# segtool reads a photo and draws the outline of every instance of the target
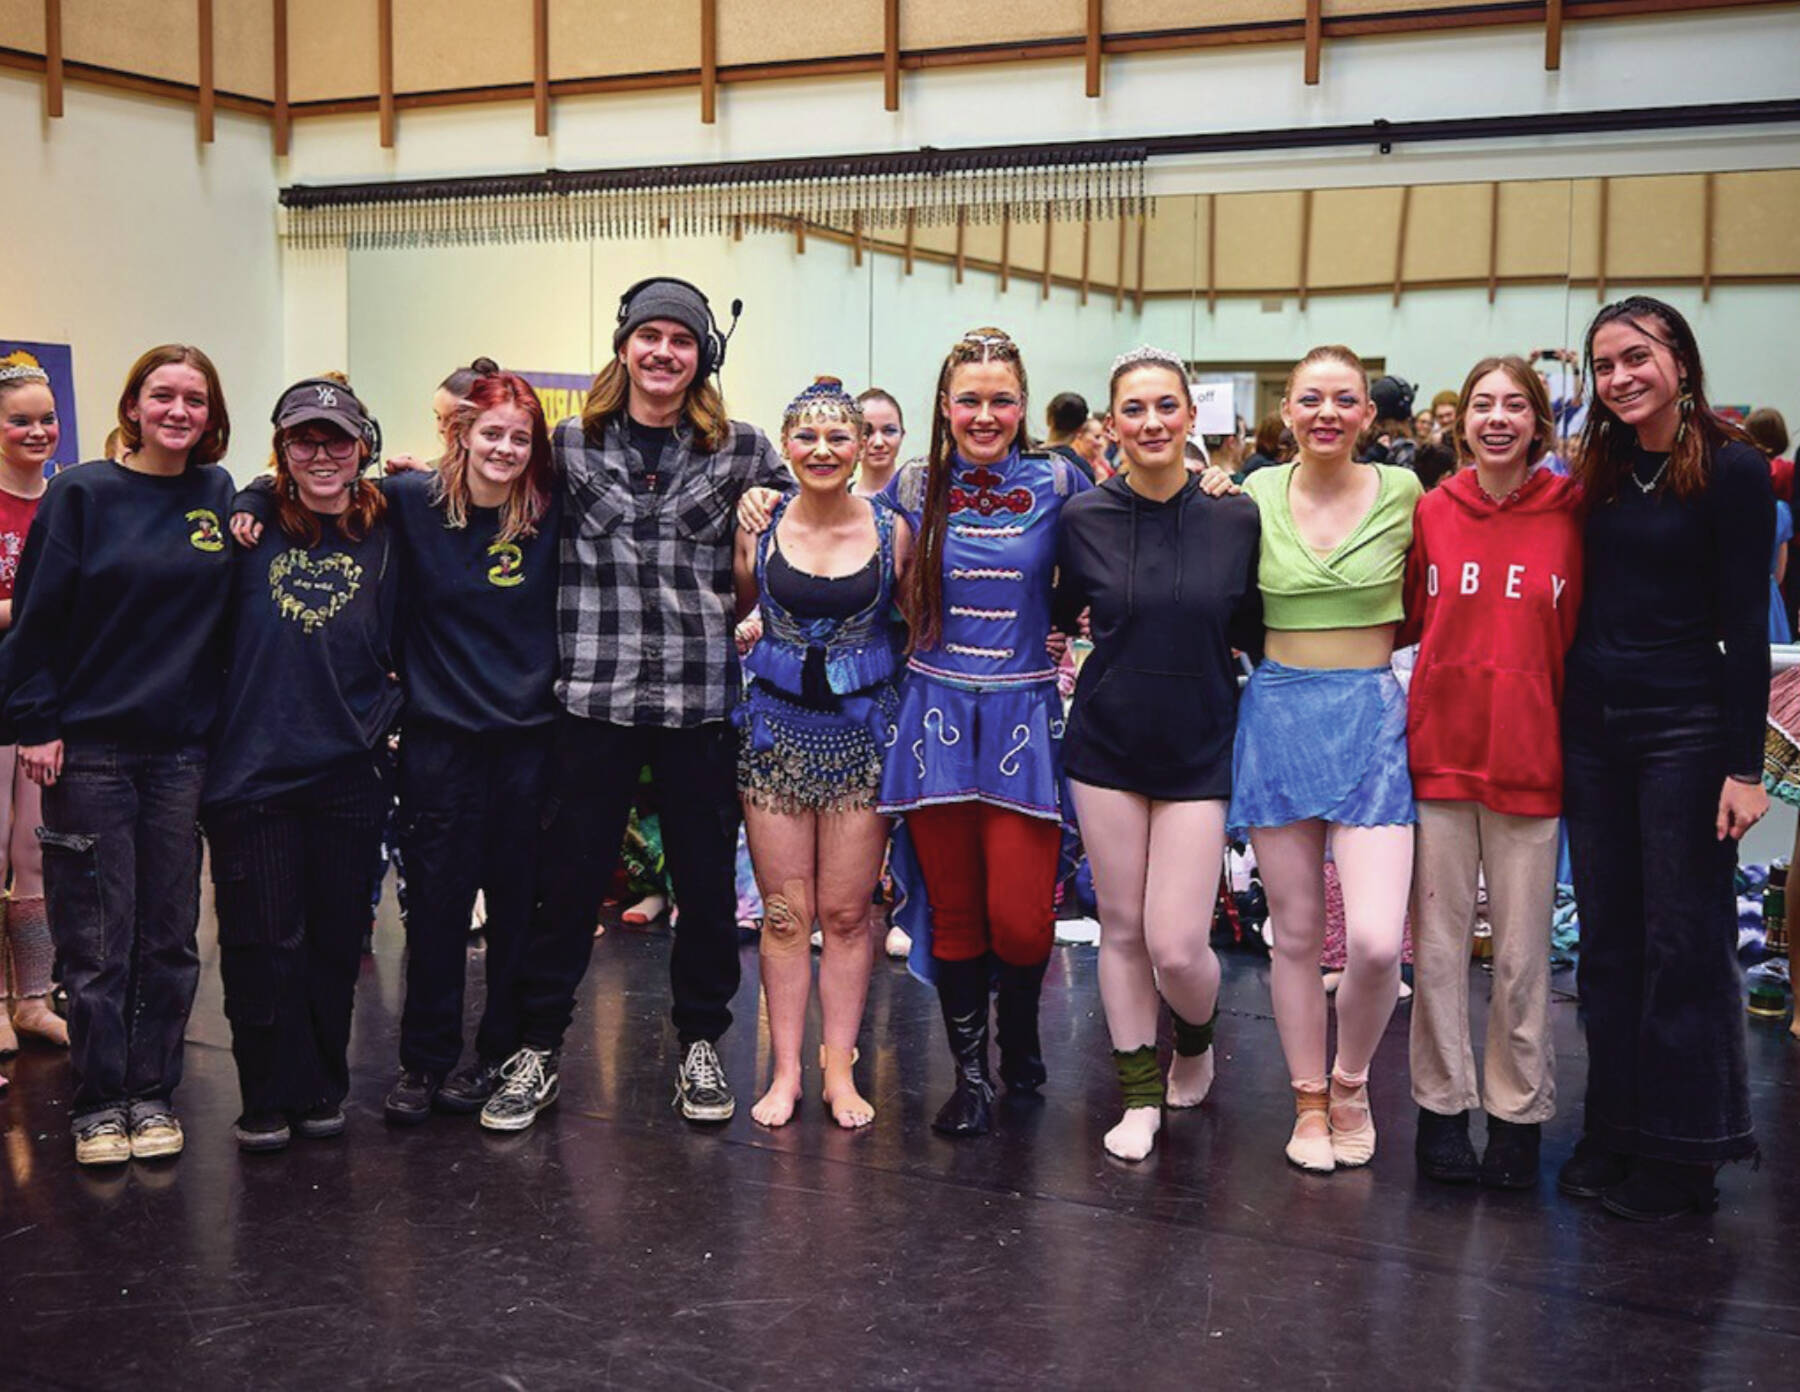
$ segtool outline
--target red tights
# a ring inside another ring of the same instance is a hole
[[[1053,943],[1054,895],[1062,832],[1058,823],[972,800],[911,810],[904,816],[924,876],[932,923],[932,956],[943,961],[973,960],[991,949],[1003,963],[1032,967],[1047,960]]]

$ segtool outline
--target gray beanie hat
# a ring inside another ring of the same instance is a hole
[[[640,326],[655,319],[677,322],[691,332],[700,348],[699,376],[704,376],[713,369],[713,320],[707,301],[695,287],[678,279],[652,279],[634,287],[621,302],[618,323],[612,341],[615,352],[621,348],[629,336]]]

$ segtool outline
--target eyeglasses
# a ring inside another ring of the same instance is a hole
[[[334,461],[342,462],[355,456],[359,442],[352,438],[340,436],[325,440],[287,439],[282,446],[288,458],[295,462],[306,463],[314,461],[322,454]]]

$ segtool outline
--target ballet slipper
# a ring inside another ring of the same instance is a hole
[[[1198,1107],[1206,1098],[1214,1081],[1215,1067],[1215,1051],[1209,1047],[1203,1053],[1192,1056],[1174,1055],[1171,1060],[1165,1086],[1165,1105],[1172,1109],[1184,1109]]]
[[[860,1093],[855,1085],[852,1068],[861,1055],[855,1047],[847,1050],[822,1045],[820,1049],[820,1065],[825,1075],[821,1098],[831,1110],[834,1119],[841,1128],[853,1130],[866,1126],[874,1119],[875,1109]]]
[[[1359,1167],[1369,1163],[1375,1151],[1376,1131],[1372,1120],[1366,1080],[1356,1083],[1343,1079],[1334,1069],[1330,1080],[1328,1113],[1331,1152],[1338,1167]]]
[[[766,1092],[751,1108],[751,1117],[757,1124],[773,1129],[786,1125],[792,1119],[800,1100],[801,1090],[798,1078],[787,1080],[777,1075]]]
[[[1285,1152],[1289,1161],[1301,1169],[1318,1173],[1329,1173],[1336,1167],[1328,1116],[1330,1098],[1325,1088],[1294,1085],[1293,1089],[1296,1111],[1296,1121]]]
[[[896,925],[888,929],[884,942],[885,955],[891,959],[905,959],[911,952],[912,940],[906,930]]]
[[[1151,1152],[1161,1124],[1161,1108],[1145,1106],[1126,1108],[1119,1123],[1104,1135],[1103,1144],[1108,1153],[1119,1159],[1132,1162],[1143,1161]]]
[[[45,997],[20,997],[13,1003],[12,1020],[18,1031],[57,1047],[67,1048],[69,1043],[67,1023],[52,1011]]]

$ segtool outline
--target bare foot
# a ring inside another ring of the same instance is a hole
[[[1196,1056],[1175,1055],[1171,1061],[1167,1076],[1165,1096],[1167,1106],[1176,1109],[1198,1107],[1205,1099],[1213,1083],[1215,1070],[1215,1051],[1209,1047],[1205,1052]]]
[[[1121,1121],[1104,1136],[1103,1144],[1108,1153],[1120,1159],[1134,1162],[1143,1160],[1150,1154],[1160,1128],[1161,1110],[1155,1107],[1135,1107],[1125,1110]]]
[[[868,1125],[874,1119],[875,1109],[859,1092],[855,1084],[852,1067],[858,1056],[856,1051],[823,1047],[821,1051],[821,1063],[824,1073],[823,1099],[832,1112],[833,1118],[840,1127],[854,1130]]]
[[[792,1119],[801,1095],[799,1078],[784,1078],[778,1075],[771,1083],[770,1089],[754,1104],[751,1111],[752,1119],[759,1124],[771,1128],[777,1128],[786,1124]]]

